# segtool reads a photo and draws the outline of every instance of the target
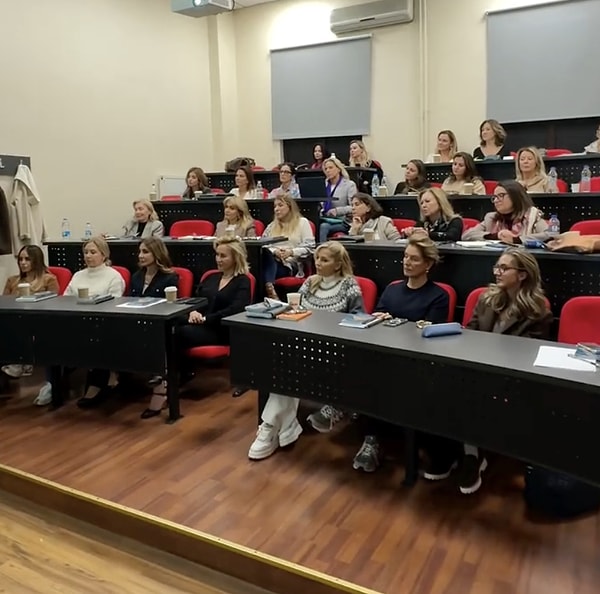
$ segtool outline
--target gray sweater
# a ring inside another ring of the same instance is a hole
[[[308,278],[298,290],[302,295],[302,305],[309,310],[327,311],[345,313],[355,313],[364,312],[363,298],[359,285],[353,276],[347,277],[318,277],[322,280],[314,292],[310,292],[309,285],[311,279],[317,278],[317,274]]]

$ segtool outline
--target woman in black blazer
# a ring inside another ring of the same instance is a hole
[[[165,297],[165,288],[171,286],[178,286],[179,277],[172,269],[172,264],[166,246],[161,239],[154,237],[145,238],[140,244],[138,255],[139,270],[132,276],[130,293],[131,297]]]

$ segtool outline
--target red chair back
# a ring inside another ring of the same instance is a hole
[[[131,275],[130,271],[126,268],[121,266],[113,265],[112,268],[118,272],[122,277],[124,281],[125,285],[124,295],[128,295],[130,291]]]
[[[356,276],[355,278],[360,287],[363,298],[364,306],[367,313],[372,313],[376,305],[377,299],[377,287],[374,281],[365,277]]]
[[[436,188],[440,188],[442,187],[442,183],[436,182],[430,182],[430,186]]]
[[[565,181],[561,179],[557,179],[556,181],[558,193],[567,193],[568,191],[568,185]]]
[[[555,157],[563,155],[572,154],[572,151],[568,149],[564,149],[556,148],[554,149],[546,149],[546,153],[545,156],[548,157]]]
[[[264,171],[266,170],[265,167],[256,165],[252,167],[252,170],[253,172],[258,171]]]
[[[495,189],[498,185],[498,181],[488,180],[484,180],[484,184],[487,196],[488,195],[493,195]]]
[[[212,236],[214,233],[215,227],[212,222],[205,220],[181,220],[172,224],[169,233],[170,237],[197,236]]]
[[[435,282],[436,285],[444,290],[448,294],[449,300],[449,305],[447,321],[452,322],[454,318],[454,314],[456,306],[457,299],[457,295],[455,289],[451,286],[445,283]],[[392,285],[404,282],[404,280],[391,281],[390,285]]]
[[[49,273],[53,274],[57,279],[59,290],[59,295],[63,295],[66,288],[71,280],[72,274],[70,270],[64,267],[47,266]]]
[[[397,218],[393,218],[392,221],[397,230],[401,233],[405,228],[412,227],[416,224],[416,221],[411,219]]]
[[[256,286],[256,279],[253,274],[247,272],[246,276],[250,279],[251,301],[254,301],[254,298]],[[204,272],[201,277],[200,283],[204,282],[209,276],[219,273],[219,269],[211,269]]]
[[[224,190],[221,188],[210,188],[210,192],[213,194],[225,194],[225,190]]]
[[[585,221],[580,221],[572,225],[570,231],[578,231],[582,235],[593,235],[600,234],[600,220],[583,220]]]
[[[166,195],[161,197],[161,201],[181,201],[182,199],[182,197],[178,195]]]
[[[466,299],[462,323],[463,327],[466,327],[473,315],[474,310],[480,297],[487,289],[487,287],[479,287],[470,292]]]
[[[256,233],[256,235],[260,237],[261,236],[263,235],[265,229],[265,225],[262,221],[254,219],[254,225]]]
[[[480,221],[476,219],[470,218],[464,218],[462,219],[463,223],[463,233],[467,231],[469,229],[474,227],[478,225]]]
[[[193,288],[193,273],[189,269],[181,267],[173,267],[173,270],[177,273],[179,278],[178,283],[178,296],[181,297],[188,298],[192,296]]]
[[[316,237],[316,228],[315,223],[311,220],[308,221],[314,237],[315,235]]]
[[[589,342],[600,343],[600,296],[578,296],[570,299],[565,303],[561,311],[559,324],[558,341],[564,343],[575,344],[579,342]]]
[[[600,177],[592,177],[590,183],[590,190],[593,192],[600,192]]]

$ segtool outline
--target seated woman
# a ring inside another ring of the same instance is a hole
[[[304,277],[303,260],[311,255],[311,250],[315,245],[315,238],[309,222],[306,218],[302,217],[295,201],[287,194],[277,196],[274,201],[274,220],[266,227],[263,237],[288,237],[286,241],[267,246],[263,250],[263,280],[266,294],[268,298],[278,299],[273,283],[278,278],[293,276]]]
[[[22,283],[29,283],[31,293],[37,293],[47,291],[58,293],[59,289],[57,278],[50,273],[44,261],[44,255],[40,247],[36,245],[28,245],[21,248],[18,253],[17,258],[19,273],[8,278],[5,285],[3,294],[17,297],[18,293],[18,285]],[[33,365],[10,364],[2,366],[1,370],[10,377],[15,379],[32,374]],[[42,405],[50,403],[48,398],[43,402],[37,397],[34,403]]]
[[[394,191],[395,195],[414,193],[419,193],[431,186],[426,179],[426,168],[424,162],[418,159],[413,159],[407,162],[405,170],[405,178],[404,182],[399,182]]]
[[[281,194],[288,193],[295,199],[300,198],[300,190],[298,185],[295,180],[296,169],[293,163],[287,162],[279,164],[279,172],[280,186],[274,189],[270,192],[268,197],[272,199]]]
[[[430,270],[440,259],[437,246],[427,236],[410,237],[404,254],[403,263],[403,272],[407,282],[391,284],[385,289],[373,313],[385,319],[393,318],[405,318],[412,322],[424,320],[434,323],[444,322],[448,319],[449,303],[448,294],[428,278]],[[361,421],[364,425],[365,438],[362,446],[354,458],[353,467],[372,473],[379,465],[380,446],[378,436],[386,424],[369,417],[361,417]],[[339,410],[326,405],[320,411],[309,416],[308,421],[316,430],[323,433],[328,431],[345,415]]]
[[[466,241],[475,240],[500,240],[506,243],[520,244],[527,239],[534,239],[545,241],[550,238],[547,222],[542,218],[542,213],[533,204],[531,198],[522,185],[515,181],[511,180],[497,184],[492,200],[496,211],[485,214],[484,221],[468,230],[463,234],[462,239]]]
[[[319,239],[320,243],[327,241],[328,236],[337,232],[348,233],[351,223],[351,199],[357,192],[356,184],[351,180],[345,167],[337,158],[331,157],[323,160],[323,170],[326,179],[325,189],[328,200],[324,203],[323,214],[329,220],[321,221],[319,232]]]
[[[505,143],[507,135],[501,124],[497,120],[491,119],[482,121],[479,131],[480,139],[480,146],[476,147],[473,152],[474,159],[485,159],[488,157],[504,157],[510,155],[510,151],[505,147]]]
[[[86,268],[75,273],[65,291],[64,296],[78,296],[78,289],[87,288],[90,295],[110,294],[116,297],[121,297],[125,289],[125,284],[122,275],[110,266],[110,252],[108,244],[103,237],[95,237],[83,243],[83,251]],[[107,395],[108,384],[110,376],[110,370],[95,369],[88,372],[86,383],[87,387],[84,396],[78,400],[77,405],[81,408],[91,408],[98,405]],[[48,383],[48,392],[51,389]]]
[[[516,180],[530,193],[556,193],[558,190],[550,184],[550,180],[546,174],[544,162],[537,148],[531,146],[519,149],[515,160],[516,176]]]
[[[468,153],[460,152],[455,154],[452,163],[452,172],[450,176],[443,181],[442,188],[447,194],[465,194],[464,183],[469,183],[473,184],[473,194],[482,195],[486,195],[486,190],[482,180],[478,175],[474,160]]]
[[[496,282],[490,285],[487,291],[481,295],[475,308],[473,316],[467,325],[468,329],[530,338],[547,339],[553,318],[541,288],[541,273],[536,259],[527,251],[516,248],[509,248],[502,253],[493,269]],[[445,438],[424,435],[425,448],[429,455],[429,465],[425,468],[424,477],[429,480],[439,480],[447,478],[460,460],[460,465],[457,473],[459,489],[464,495],[476,492],[481,486],[481,475],[487,466],[487,461],[476,446],[459,444]],[[492,383],[489,388],[494,389]]]
[[[357,193],[352,199],[351,207],[352,209],[352,223],[349,231],[349,235],[354,236],[363,234],[365,230],[371,230],[375,231],[374,240],[395,240],[400,238],[400,234],[390,217],[383,216],[383,210],[379,204],[374,198],[367,194],[361,193]]]
[[[218,238],[230,234],[236,237],[256,237],[256,232],[255,223],[250,214],[246,201],[238,196],[230,196],[225,198],[223,202],[224,210],[224,219],[216,224],[215,236]]]
[[[421,193],[419,199],[421,218],[414,226],[403,229],[403,236],[408,237],[419,234],[426,234],[434,241],[447,241],[454,242],[460,240],[463,230],[463,222],[461,217],[454,213],[453,209],[444,191],[439,188],[431,188]]]
[[[439,155],[440,157],[439,163],[448,163],[452,161],[455,155],[458,150],[458,146],[456,136],[452,130],[443,130],[438,133],[435,153],[428,154],[425,160],[426,163],[430,163],[434,162],[434,155]]]
[[[232,237],[222,237],[214,241],[215,258],[218,273],[211,274],[198,288],[196,296],[207,298],[208,305],[200,311],[192,311],[188,317],[187,324],[178,327],[177,332],[178,343],[183,353],[191,347],[229,344],[229,335],[228,328],[220,323],[223,318],[241,312],[251,301],[251,284],[248,275],[249,270],[245,245],[239,239]],[[167,386],[165,380],[155,386],[149,407],[141,413],[141,418],[146,419],[159,415],[166,402]]]
[[[302,306],[309,310],[348,313],[358,313],[364,311],[363,301],[360,288],[353,275],[352,265],[347,251],[340,242],[327,242],[319,245],[315,251],[315,260],[316,274],[310,277],[304,282],[299,291],[302,295]],[[271,392],[262,414],[262,422],[259,427],[256,438],[249,448],[248,457],[253,460],[260,460],[268,457],[280,447],[284,447],[296,441],[303,430],[297,419],[299,399]],[[326,412],[335,410],[327,406],[321,410]]]
[[[152,203],[148,200],[137,200],[133,202],[134,214],[133,218],[125,223],[122,230],[122,237],[146,238],[151,236],[160,237],[164,237],[164,227],[162,222],[160,221]]]
[[[245,200],[253,198],[256,190],[256,185],[253,173],[252,168],[248,166],[240,166],[235,173],[235,182],[236,186],[230,191],[234,196],[238,196]]]
[[[187,186],[182,196],[185,199],[195,199],[195,192],[209,193],[210,189],[209,180],[201,167],[191,167],[186,174],[186,182]]]
[[[384,175],[381,164],[377,161],[370,158],[366,147],[363,141],[359,140],[352,140],[349,146],[349,151],[350,157],[348,166],[353,167],[375,169],[380,183],[382,183]],[[371,187],[374,174],[370,172],[359,172],[357,180],[357,185],[358,191],[369,194],[371,193]]]
[[[138,264],[140,269],[132,275],[130,293],[132,297],[148,297],[165,298],[165,287],[178,285],[179,277],[172,269],[172,264],[166,247],[163,241],[158,238],[151,237],[141,241],[138,253]]]
[[[596,131],[596,139],[588,145],[584,147],[584,151],[587,153],[600,153],[600,124],[599,124]]]
[[[313,148],[313,161],[311,165],[310,164],[310,169],[322,169],[323,163],[325,159],[329,158],[331,154],[327,149],[324,144],[320,143],[316,143]]]

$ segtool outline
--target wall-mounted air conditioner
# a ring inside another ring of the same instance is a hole
[[[332,10],[330,18],[331,31],[338,34],[353,32],[384,26],[412,22],[414,18],[414,0],[376,0],[357,5],[349,6]]]
[[[198,18],[217,14],[233,10],[234,6],[233,0],[171,0],[172,11],[184,15]]]

